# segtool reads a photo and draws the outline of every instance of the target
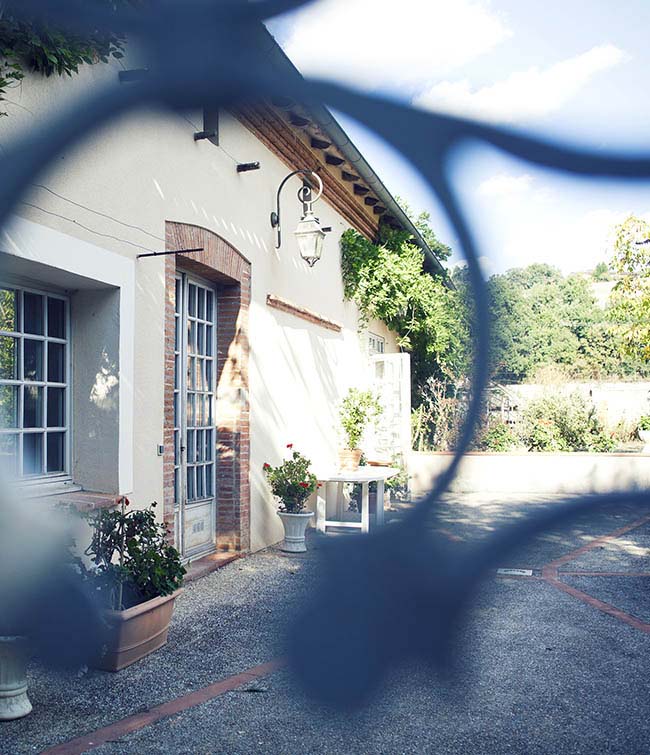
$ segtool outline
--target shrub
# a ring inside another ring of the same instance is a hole
[[[650,430],[650,415],[642,415],[639,420],[638,425],[638,430],[645,431]]]
[[[478,446],[482,450],[498,452],[506,452],[516,447],[519,443],[519,439],[511,427],[505,423],[501,422],[497,422],[491,426],[485,431],[480,439]]]
[[[104,510],[84,516],[93,530],[92,540],[85,552],[91,559],[93,566],[85,571],[85,576],[94,581],[104,603],[112,609],[121,610],[159,596],[170,595],[181,586],[185,569],[182,565],[178,551],[167,542],[167,531],[165,525],[157,522],[154,510],[156,503],[144,510],[125,510],[129,503],[127,497],[121,497],[118,510]]]
[[[362,391],[355,388],[350,388],[346,396],[341,403],[339,414],[340,423],[349,449],[357,449],[366,427],[371,421],[376,420],[382,411],[381,407],[377,399],[370,390]]]
[[[531,451],[589,451],[604,452],[611,451],[614,446],[614,441],[605,431],[594,410],[579,393],[574,393],[568,396],[560,394],[548,394],[530,402],[523,412],[522,440]]]

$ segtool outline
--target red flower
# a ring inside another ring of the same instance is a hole
[[[308,488],[309,486],[309,484],[305,482],[300,482],[299,485],[304,488]]]
[[[270,467],[272,466],[268,463],[265,463],[264,462],[263,467],[264,470],[272,468]]]
[[[293,447],[293,445],[294,444],[290,443],[285,446],[289,449],[292,449]]]

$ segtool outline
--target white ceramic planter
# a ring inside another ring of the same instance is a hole
[[[292,513],[278,512],[278,516],[282,519],[285,533],[284,539],[281,545],[281,550],[287,552],[298,553],[306,551],[305,536],[305,531],[313,512],[299,513]]]
[[[31,713],[32,707],[27,695],[27,684],[26,671],[29,654],[26,638],[21,636],[0,636],[0,721],[17,719]]]

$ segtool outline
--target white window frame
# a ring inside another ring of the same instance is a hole
[[[70,298],[59,289],[36,287],[12,276],[6,276],[0,282],[0,287],[19,292],[19,302],[17,306],[17,330],[13,331],[0,330],[0,336],[9,336],[18,339],[18,377],[14,379],[0,378],[0,385],[12,385],[17,386],[34,385],[43,389],[41,427],[25,429],[23,425],[24,421],[24,387],[18,391],[17,408],[18,420],[17,427],[0,427],[0,435],[18,435],[18,444],[16,460],[15,478],[23,486],[39,485],[46,483],[71,481],[72,422],[71,424],[72,356],[71,320]],[[44,297],[43,335],[24,333],[24,293],[31,293]],[[25,434],[38,434],[43,436],[42,458],[43,464],[43,473],[23,475],[24,455],[23,451]],[[42,381],[24,380],[24,344],[25,338],[43,342]],[[47,427],[47,391],[49,387],[64,389],[64,424],[60,427]],[[64,432],[63,454],[64,458],[63,471],[47,472],[47,432]],[[65,351],[64,367],[65,373],[65,381],[61,383],[48,381],[48,350],[47,346],[50,342],[64,345]],[[64,339],[48,335],[48,312],[47,297],[64,301]]]
[[[368,332],[368,349],[369,355],[385,354],[386,339],[383,337],[369,331]]]

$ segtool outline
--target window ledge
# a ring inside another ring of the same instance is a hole
[[[68,505],[83,513],[101,509],[114,507],[116,503],[116,496],[108,493],[84,491],[81,486],[70,481],[64,482],[55,482],[38,485],[16,485],[13,490],[14,494],[23,499],[28,499],[49,505]]]
[[[116,496],[111,494],[78,490],[80,491],[66,493],[57,495],[55,499],[56,503],[60,505],[68,505],[80,512],[85,513],[102,509],[113,508],[116,504]]]

